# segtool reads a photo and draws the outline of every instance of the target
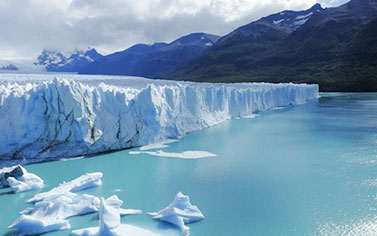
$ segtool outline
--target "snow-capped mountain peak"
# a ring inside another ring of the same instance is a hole
[[[280,28],[289,33],[295,30],[304,24],[315,14],[324,10],[320,4],[315,4],[314,6],[307,10],[301,11],[285,11],[274,14],[263,18],[259,20],[261,22],[268,23]]]
[[[104,57],[100,54],[93,48],[86,51],[77,49],[72,53],[66,56],[62,53],[57,51],[49,50],[43,50],[41,54],[39,55],[35,64],[44,67],[47,71],[54,72],[78,72],[82,68],[88,64],[98,59]]]
[[[309,9],[301,11],[297,11],[287,10],[270,15],[262,18],[258,20],[245,25],[238,28],[229,34],[218,40],[220,41],[224,41],[236,35],[240,35],[248,37],[257,38],[263,37],[267,32],[278,32],[282,33],[289,34],[296,30],[303,25],[314,15],[324,10],[320,4],[316,4]],[[267,36],[268,40],[279,38],[276,34]]]

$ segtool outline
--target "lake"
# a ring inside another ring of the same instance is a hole
[[[191,133],[162,150],[169,152],[180,152],[194,150],[216,153],[217,157],[191,160],[152,156],[147,154],[133,155],[128,153],[139,149],[126,150],[82,159],[34,164],[26,167],[29,171],[38,175],[45,180],[44,192],[64,181],[68,181],[88,172],[104,172],[103,183],[101,187],[79,192],[108,197],[116,193],[124,202],[123,207],[140,209],[144,212],[157,211],[165,207],[173,200],[176,193],[180,191],[190,196],[192,203],[198,206],[206,217],[203,221],[189,225],[192,236],[267,235],[377,235],[377,93],[323,93],[318,100],[303,105],[267,111],[252,119],[235,119],[207,129]],[[29,205],[24,202],[36,192],[16,194],[9,193],[10,189],[0,189],[0,234],[12,235],[6,227],[17,219],[19,212]],[[180,231],[176,227],[154,220],[144,214],[136,216],[128,216],[121,218],[123,222],[146,228],[162,235],[178,235]],[[96,214],[69,218],[73,229],[99,225]],[[45,235],[68,235],[71,230],[65,230]]]

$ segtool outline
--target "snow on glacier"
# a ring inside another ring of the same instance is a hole
[[[182,194],[180,191],[175,197],[175,198],[171,204],[165,208],[157,212],[147,213],[155,219],[171,223],[180,227],[182,236],[186,236],[190,234],[189,233],[190,228],[184,224],[196,222],[204,219],[204,216],[197,206],[191,204],[189,196]]]
[[[294,84],[247,83],[231,84],[217,84],[153,80],[138,78],[109,76],[51,75],[0,74],[0,129],[3,133],[0,137],[0,159],[5,160],[23,160],[36,161],[79,156],[145,145],[181,136],[189,132],[212,126],[232,118],[249,116],[258,111],[296,104],[301,104],[318,97],[318,85]]]
[[[12,191],[16,193],[39,189],[43,187],[44,181],[38,176],[32,173],[30,173],[23,167],[19,165],[17,166],[8,167],[0,169],[0,187],[9,187],[13,190]],[[13,175],[12,172],[14,172],[16,171],[20,173]]]

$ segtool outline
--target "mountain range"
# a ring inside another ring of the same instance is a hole
[[[202,33],[194,33],[180,38],[170,43],[138,44],[122,51],[103,56],[94,49],[86,51],[78,51],[67,57],[58,52],[45,50],[38,58],[38,65],[44,67],[47,71],[70,72],[77,72],[81,74],[95,74],[139,76],[160,79],[183,80],[205,82],[279,82],[316,83],[320,85],[321,91],[377,91],[377,0],[352,0],[347,3],[338,7],[323,9],[319,3],[304,11],[284,11],[273,14],[238,28],[223,37]]]
[[[218,42],[199,56],[181,66],[171,73],[167,73],[165,77],[173,79],[214,82],[275,82],[316,83],[320,85],[321,91],[377,91],[377,0],[353,0],[339,7],[323,9],[318,5],[314,5],[308,12],[301,12],[299,16],[294,16],[299,12],[290,12],[296,20],[305,19],[298,28],[290,27],[298,24],[284,24],[287,11],[272,15],[239,28],[218,40]]]
[[[196,57],[213,45],[220,37],[215,35],[200,33],[194,33],[180,38],[170,43],[156,43],[152,45],[142,44],[135,45],[123,51],[114,53],[106,56],[88,65],[78,72],[81,74],[97,74],[120,75],[124,75],[148,77],[154,78],[163,76],[167,73],[174,71],[177,67],[190,60]]]
[[[260,42],[262,47],[268,47],[269,43],[283,38],[307,22],[314,14],[323,10],[319,3],[309,9],[304,11],[285,11],[265,17],[257,21],[241,27],[229,34],[223,37],[202,33],[194,33],[180,38],[170,43],[156,43],[152,45],[140,44],[135,45],[123,51],[114,53],[99,59],[89,64],[79,71],[80,74],[99,74],[140,76],[154,78],[163,78],[170,77],[176,73],[177,69],[185,68],[186,65],[198,58],[210,48],[214,45],[222,45],[230,42],[236,45],[240,42],[231,41],[231,39],[243,37],[247,40],[251,38],[256,38]]]

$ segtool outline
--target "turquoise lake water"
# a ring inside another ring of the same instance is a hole
[[[123,207],[140,209],[144,212],[161,210],[171,202],[178,191],[189,195],[193,204],[197,205],[206,217],[203,221],[189,225],[193,236],[266,235],[270,236],[277,235],[377,235],[377,93],[354,94],[336,93],[322,94],[321,98],[308,104],[264,112],[254,119],[232,120],[211,128],[191,133],[163,150],[167,152],[177,152],[196,150],[212,152],[219,156],[195,160],[188,160],[151,156],[146,154],[130,155],[128,150],[83,159],[36,164],[27,166],[28,170],[42,177],[45,181],[44,192],[65,180],[70,180],[88,172],[103,171],[103,186],[82,192],[107,197],[116,193],[124,202]],[[13,235],[6,227],[18,217],[18,212],[29,206],[25,201],[36,193],[11,194],[8,189],[1,189],[0,194],[0,234]],[[121,218],[123,222],[143,227],[164,235],[179,235],[178,229],[171,225],[158,222],[143,214],[138,216],[128,216]],[[99,225],[95,214],[70,218],[72,229]],[[68,235],[70,230],[45,234],[48,235]]]

